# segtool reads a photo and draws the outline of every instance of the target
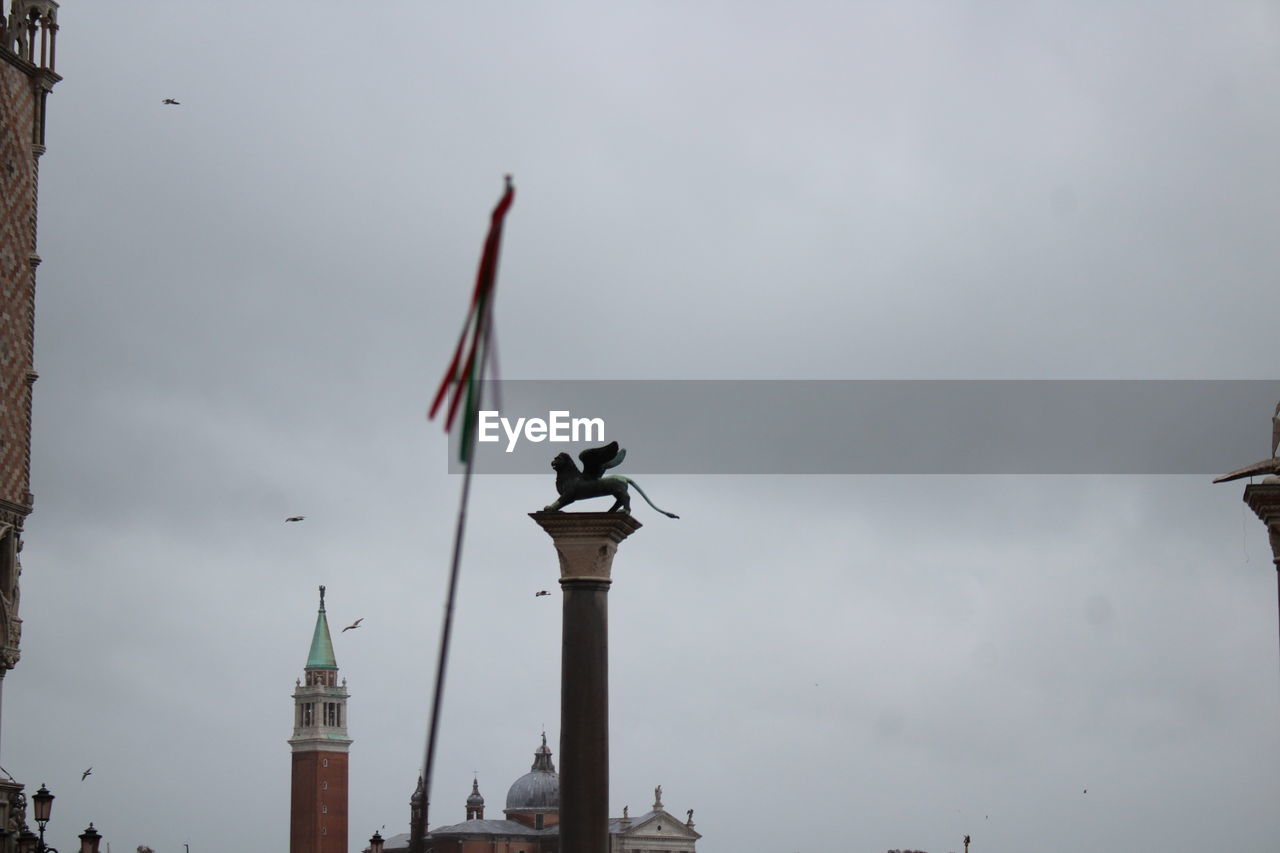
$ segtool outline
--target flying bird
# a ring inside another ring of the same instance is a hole
[[[286,523],[291,522],[300,522],[304,520],[305,516],[300,515],[296,516],[289,517],[285,519]]]
[[[162,100],[162,104],[167,105],[180,105],[180,102],[178,100],[171,98],[166,98]]]
[[[547,590],[542,590],[535,593],[535,597],[550,595],[550,592]]]
[[[351,625],[344,627],[340,633],[343,632],[354,629],[359,627],[361,622],[363,621],[363,617],[356,619]]]
[[[88,776],[92,774],[92,767],[90,767],[83,772],[81,781],[84,781]]]

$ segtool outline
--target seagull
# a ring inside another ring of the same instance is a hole
[[[300,522],[304,520],[305,516],[300,515],[296,516],[289,517],[285,519],[286,523],[291,522]]]
[[[550,595],[550,592],[546,590],[542,590],[535,593],[535,597],[545,596]]]
[[[353,629],[358,628],[363,620],[363,617],[356,619],[351,625],[344,627],[340,633]]]
[[[82,777],[81,781],[84,781],[88,776],[92,774],[92,767],[90,767],[82,773]]]
[[[162,104],[167,105],[180,105],[180,102],[175,99],[171,98],[166,98],[162,100]]]

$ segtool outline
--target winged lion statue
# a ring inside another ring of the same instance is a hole
[[[560,453],[550,463],[556,474],[556,488],[559,496],[556,501],[545,507],[544,511],[555,512],[576,501],[598,497],[614,497],[614,503],[608,511],[630,513],[630,499],[628,487],[633,486],[653,509],[669,518],[679,518],[676,514],[657,508],[634,480],[622,475],[605,475],[605,471],[620,465],[627,453],[614,441],[603,446],[585,449],[578,455],[582,465],[581,471],[568,453]]]

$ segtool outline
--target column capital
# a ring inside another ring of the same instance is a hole
[[[611,580],[611,566],[618,544],[641,527],[641,523],[628,513],[590,512],[555,512],[542,511],[528,514],[552,539],[559,558],[562,581],[575,579],[605,581]]]
[[[1280,570],[1280,477],[1267,476],[1262,483],[1249,484],[1245,488],[1243,499],[1267,527],[1274,561]]]

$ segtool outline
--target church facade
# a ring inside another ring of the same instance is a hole
[[[508,790],[502,818],[485,818],[485,799],[475,778],[462,810],[466,820],[458,823],[438,826],[428,831],[427,842],[433,853],[559,853],[559,779],[544,735],[536,750],[530,771],[514,781]],[[683,821],[664,810],[660,785],[655,791],[655,801],[647,812],[633,818],[625,807],[622,816],[609,821],[609,853],[695,853],[695,843],[701,836],[694,828],[692,809]],[[384,853],[408,853],[410,839],[409,832],[385,839]],[[410,801],[411,821],[422,803],[422,779]]]

